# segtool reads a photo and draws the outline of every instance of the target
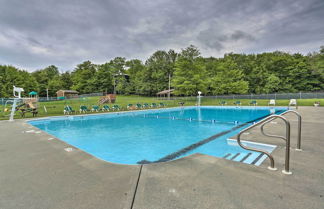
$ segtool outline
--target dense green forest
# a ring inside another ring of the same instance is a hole
[[[56,96],[55,92],[60,89],[73,89],[82,94],[96,92],[104,92],[111,93],[115,91],[119,94],[135,94],[151,96],[162,90],[168,89],[169,83],[175,90],[175,95],[195,95],[199,89],[205,95],[234,94],[242,94],[251,93],[255,94],[281,92],[307,92],[324,90],[324,47],[322,46],[319,52],[314,52],[307,55],[293,54],[277,51],[271,53],[251,54],[225,54],[223,58],[216,58],[212,57],[206,58],[202,57],[199,50],[195,46],[190,46],[177,53],[173,50],[165,51],[157,51],[148,58],[145,63],[137,59],[127,60],[121,57],[117,57],[105,64],[96,64],[86,61],[76,66],[74,70],[60,73],[56,66],[52,65],[30,73],[12,66],[0,65],[0,97],[12,97],[12,85],[23,87],[26,92],[33,91],[39,92],[40,96],[46,96],[46,88],[51,96]]]

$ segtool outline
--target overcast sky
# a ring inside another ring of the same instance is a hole
[[[204,56],[222,57],[226,53],[252,53],[281,50],[293,53],[297,52],[306,53],[319,50],[320,45],[324,45],[324,0],[185,0],[77,0],[0,0],[0,64],[10,64],[31,71],[43,68],[52,64],[58,66],[61,71],[73,70],[75,65],[87,60],[97,63],[103,63],[115,57],[120,56],[130,59],[136,58],[144,60],[158,49],[167,50],[171,48],[178,51],[192,44],[198,47]]]

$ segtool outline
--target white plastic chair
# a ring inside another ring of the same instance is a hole
[[[275,107],[276,103],[275,99],[270,99],[269,103],[267,104],[270,105],[274,105]]]
[[[289,106],[297,106],[297,102],[296,99],[290,99]]]

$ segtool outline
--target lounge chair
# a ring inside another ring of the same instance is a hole
[[[226,101],[225,101],[220,101],[219,104],[223,106],[228,104],[227,103]]]
[[[151,106],[153,108],[157,108],[157,104],[156,103],[152,103]]]
[[[179,102],[177,103],[181,106],[184,106],[185,102]]]
[[[68,106],[65,106],[63,111],[64,115],[67,114],[69,114],[69,110]]]
[[[150,107],[148,103],[144,103],[143,106],[143,108],[149,108]]]
[[[235,100],[234,105],[238,106],[241,106],[241,102],[239,101],[236,101]]]
[[[137,103],[136,105],[136,109],[142,109],[143,107],[141,104]]]
[[[85,113],[91,111],[86,107],[88,106],[82,105],[80,107],[80,113],[83,113],[81,112]]]
[[[250,105],[252,105],[256,106],[257,105],[257,101],[254,100],[250,102]]]
[[[104,111],[110,111],[110,107],[108,105],[104,105],[102,109]]]
[[[297,100],[295,99],[290,99],[289,106],[296,106],[297,108]]]
[[[269,104],[268,102],[269,107],[271,105],[275,106],[276,104],[276,100],[274,99],[270,99]]]
[[[94,112],[99,112],[100,110],[99,106],[97,105],[93,105],[91,111]]]
[[[64,107],[64,112],[63,110],[64,114],[68,114],[73,113],[76,111],[74,110],[73,110],[71,106],[67,105]]]
[[[120,110],[121,108],[117,105],[113,105],[112,109],[115,111],[116,110]]]
[[[159,103],[159,107],[164,107],[167,106],[163,103]]]

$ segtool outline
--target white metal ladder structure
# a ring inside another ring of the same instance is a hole
[[[13,99],[13,103],[11,112],[10,116],[9,121],[13,121],[14,119],[15,112],[16,110],[17,103],[20,99],[21,101],[21,92],[25,91],[24,90],[23,88],[18,88],[20,87],[13,86],[13,94],[15,98]],[[16,93],[17,91],[17,95]]]
[[[262,153],[266,155],[269,159],[270,161],[270,165],[267,169],[274,170],[278,170],[275,166],[275,164],[273,156],[269,153],[263,150],[249,147],[241,143],[241,135],[245,132],[259,125],[261,125],[261,130],[262,134],[269,137],[280,138],[286,141],[285,158],[285,167],[283,171],[281,171],[285,174],[292,174],[292,173],[289,168],[290,156],[290,123],[286,118],[281,116],[289,113],[293,113],[297,115],[298,117],[298,129],[297,142],[297,146],[296,150],[301,151],[301,123],[302,119],[300,114],[297,112],[292,110],[288,110],[279,115],[271,115],[246,128],[241,131],[240,132],[237,136],[237,141],[240,147],[244,149]],[[286,132],[285,136],[274,135],[268,134],[264,132],[264,126],[272,121],[277,118],[283,120],[285,124],[286,128]]]

